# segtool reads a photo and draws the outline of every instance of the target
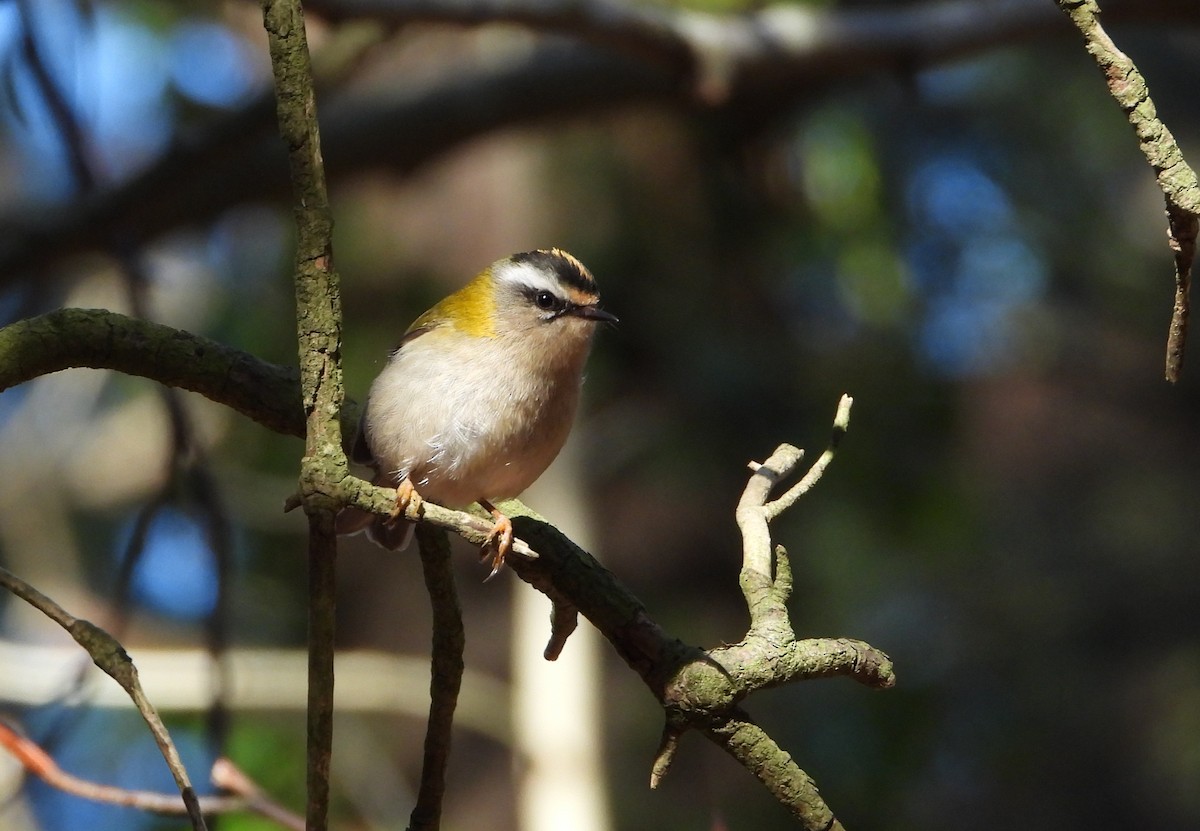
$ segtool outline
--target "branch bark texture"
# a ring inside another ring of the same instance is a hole
[[[1096,0],[1058,0],[1058,4],[1082,34],[1088,51],[1104,74],[1109,91],[1133,126],[1141,150],[1153,170],[1166,202],[1169,244],[1174,256],[1175,276],[1175,294],[1166,350],[1165,378],[1173,383],[1179,380],[1183,366],[1190,309],[1190,282],[1200,224],[1200,188],[1195,171],[1186,161],[1171,132],[1159,118],[1145,79],[1131,59],[1118,48],[1101,25],[1099,18],[1100,8]]]
[[[332,261],[332,214],[329,204],[317,121],[314,82],[300,0],[263,0],[263,19],[269,42],[280,134],[287,149],[297,236],[295,275],[296,308],[301,400],[305,416],[305,453],[301,461],[299,488],[302,504],[309,521],[308,553],[309,571],[309,690],[307,714],[307,799],[306,826],[311,831],[327,829],[333,721],[336,561],[337,548],[334,521],[340,503],[331,494],[334,485],[349,475],[341,440],[340,414],[344,393],[340,356],[342,319],[339,280]]]

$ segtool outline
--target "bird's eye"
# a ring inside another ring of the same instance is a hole
[[[540,309],[549,311],[557,308],[559,304],[558,298],[552,293],[548,291],[541,291],[536,294],[534,299],[536,304]]]

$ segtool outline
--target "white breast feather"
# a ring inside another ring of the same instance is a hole
[[[454,346],[436,330],[413,339],[396,354],[373,384],[369,401],[368,441],[382,473],[391,473],[396,481],[409,474],[422,497],[450,507],[464,506],[481,498],[497,499],[515,496],[535,480],[556,456],[569,431],[578,400],[579,371],[559,369],[553,379],[513,360],[511,351],[482,349],[469,340]],[[504,352],[504,360],[488,359]]]

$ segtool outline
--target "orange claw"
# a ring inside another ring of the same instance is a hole
[[[421,498],[410,480],[407,476],[396,485],[396,503],[387,521],[390,524],[403,517],[411,503],[420,506]]]
[[[507,554],[512,550],[514,535],[511,519],[502,513],[489,502],[485,500],[479,500],[479,504],[491,513],[494,519],[494,524],[486,539],[482,548],[482,555],[485,559],[490,548],[495,549],[492,559],[492,569],[485,582],[491,579],[503,568]]]

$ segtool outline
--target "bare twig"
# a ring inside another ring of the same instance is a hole
[[[106,632],[88,621],[73,617],[54,601],[23,580],[0,567],[0,585],[39,610],[67,631],[87,652],[98,667],[120,684],[133,701],[149,728],[165,760],[178,787],[192,825],[196,831],[203,831],[206,827],[195,793],[178,752],[164,724],[142,689],[134,664],[119,642]]]
[[[848,395],[843,395],[839,401],[833,424],[829,446],[801,479],[780,497],[763,505],[768,522],[789,508],[802,496],[814,487],[832,461],[839,445],[848,428],[851,408],[854,400]]]
[[[305,831],[304,818],[287,809],[272,799],[245,773],[229,759],[221,757],[214,762],[211,774],[211,779],[214,785],[223,790],[236,795],[245,802],[246,810],[263,816],[292,831]]]
[[[561,654],[567,640],[578,626],[578,610],[564,597],[560,596],[552,599],[551,622],[551,637],[544,650],[543,656],[546,661],[555,661]]]
[[[458,601],[450,559],[450,551],[445,531],[421,524],[416,530],[425,583],[432,605],[433,632],[431,658],[430,706],[425,738],[421,779],[416,802],[410,816],[409,831],[435,831],[439,828],[445,791],[445,774],[451,746],[451,730],[464,670],[463,655],[465,640],[461,609]]]
[[[188,809],[178,794],[129,789],[105,785],[86,780],[63,771],[49,754],[37,744],[0,720],[0,745],[28,771],[53,788],[93,802],[129,807],[162,815],[175,816],[187,814]],[[292,831],[304,831],[303,820],[271,800],[249,778],[226,759],[218,759],[213,768],[212,777],[215,785],[235,796],[198,796],[197,801],[201,812],[207,816],[227,813],[246,812],[259,814]]]
[[[1086,48],[1104,73],[1110,93],[1125,113],[1137,136],[1141,150],[1154,171],[1166,203],[1169,245],[1174,254],[1175,278],[1175,295],[1167,342],[1165,378],[1173,383],[1179,380],[1183,365],[1190,305],[1190,282],[1200,224],[1200,188],[1195,171],[1187,164],[1172,134],[1158,117],[1145,80],[1132,60],[1117,47],[1098,21],[1100,9],[1095,0],[1058,0],[1059,7],[1066,12],[1085,39]]]
[[[669,720],[665,726],[660,740],[660,744],[652,765],[649,785],[651,789],[656,789],[669,770],[677,753],[681,738],[687,727],[674,725]]]
[[[0,721],[0,743],[25,769],[56,789],[90,801],[130,807],[165,815],[186,815],[189,809],[181,799],[179,794],[128,789],[100,784],[77,777],[62,770],[48,753],[34,742]],[[246,800],[236,797],[196,797],[199,811],[205,814],[224,813],[247,810]]]
[[[752,475],[748,481],[736,510],[735,517],[743,538],[743,566],[740,576],[740,583],[751,617],[751,632],[783,644],[794,639],[785,605],[792,587],[792,575],[786,551],[782,546],[772,547],[769,523],[811,489],[821,477],[835,455],[837,447],[847,428],[853,399],[843,394],[838,406],[829,447],[800,480],[777,499],[770,500],[771,491],[795,469],[803,459],[803,451],[788,444],[780,445],[764,463],[750,462]]]
[[[64,147],[70,177],[79,191],[86,192],[92,190],[97,180],[86,156],[86,142],[76,114],[51,74],[44,53],[45,46],[40,41],[34,29],[34,17],[31,12],[31,0],[19,0],[18,5],[21,29],[21,49],[30,73],[49,114],[52,123],[59,134]]]

